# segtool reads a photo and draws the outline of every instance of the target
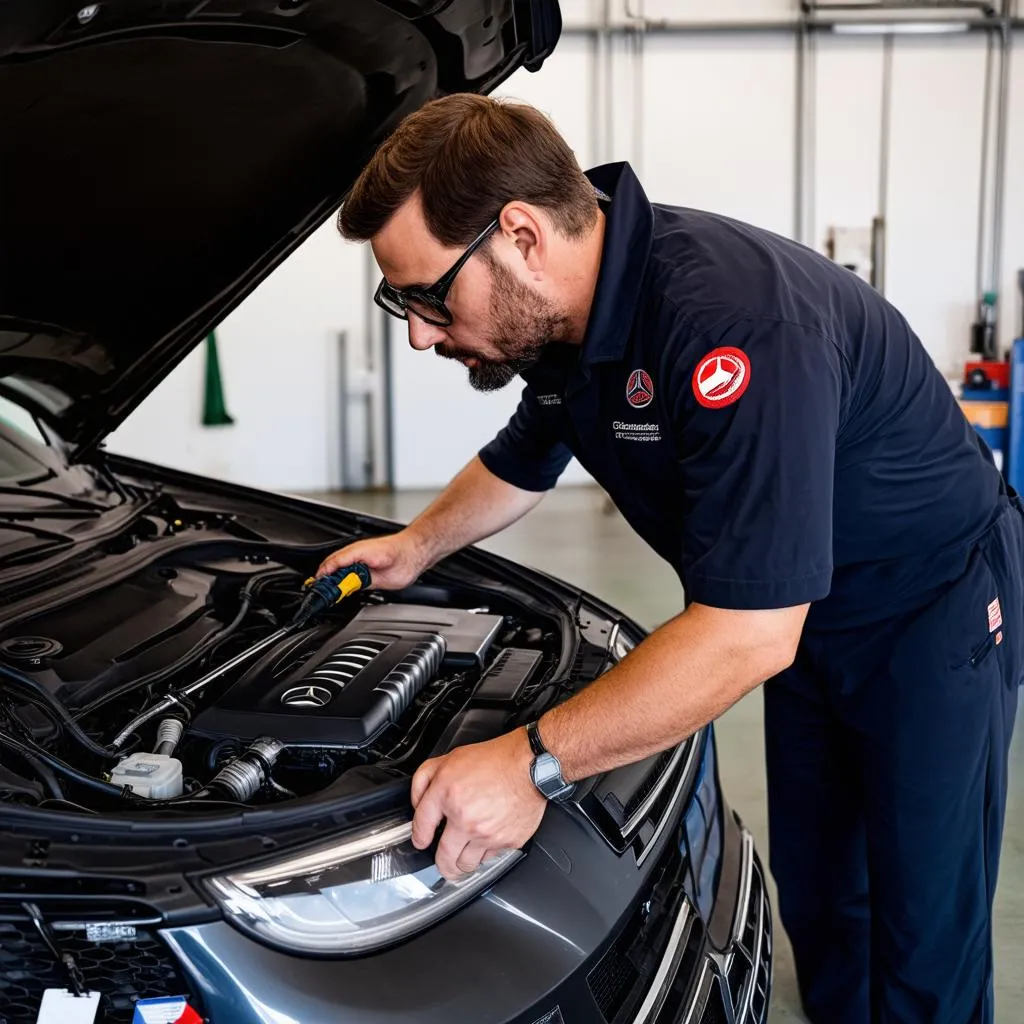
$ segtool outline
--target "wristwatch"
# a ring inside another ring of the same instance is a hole
[[[557,757],[545,748],[539,733],[538,723],[535,719],[527,725],[527,734],[534,757],[530,769],[531,778],[535,786],[549,801],[562,802],[569,798],[575,790],[575,783],[568,783],[563,776],[560,763]]]

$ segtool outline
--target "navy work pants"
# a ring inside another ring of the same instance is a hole
[[[970,555],[965,573],[922,610],[862,630],[805,636],[795,665],[765,685],[765,702],[771,867],[779,889],[779,914],[793,945],[803,1006],[812,1024],[990,1024],[993,1020],[991,916],[1006,799],[1008,751],[1024,667],[1024,517],[1015,498]]]

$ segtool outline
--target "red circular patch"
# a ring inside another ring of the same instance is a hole
[[[653,383],[649,375],[645,370],[637,369],[632,372],[627,380],[626,395],[628,403],[635,408],[643,408],[650,404],[653,399]]]
[[[700,361],[693,374],[692,386],[695,397],[702,406],[712,408],[730,405],[741,397],[749,385],[751,370],[749,358],[743,351],[733,347],[723,347],[714,350]]]

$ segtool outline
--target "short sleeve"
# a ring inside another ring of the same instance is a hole
[[[490,443],[480,450],[479,456],[486,469],[506,482],[527,491],[545,491],[552,488],[572,457],[572,453],[565,444],[550,417],[546,416],[531,389],[527,387],[523,392],[519,405],[507,424]]]
[[[682,348],[673,372],[673,424],[679,452],[683,490],[682,575],[687,600],[717,607],[743,610],[788,607],[823,599],[830,591],[833,566],[833,500],[836,445],[844,390],[844,359],[832,340],[807,328],[776,321],[741,318]]]

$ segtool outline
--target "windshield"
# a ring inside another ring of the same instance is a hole
[[[33,455],[33,448],[44,453],[48,448],[46,439],[33,414],[0,394],[0,424],[9,430],[0,432],[0,481],[10,482],[47,472],[45,463]]]
[[[40,528],[51,531],[54,521],[94,519],[106,511],[125,503],[125,494],[109,476],[86,465],[70,465],[63,448],[53,441],[32,412],[9,395],[0,394],[0,518],[6,521],[7,529],[20,533],[39,534]],[[0,564],[4,562],[3,540],[0,536]]]

